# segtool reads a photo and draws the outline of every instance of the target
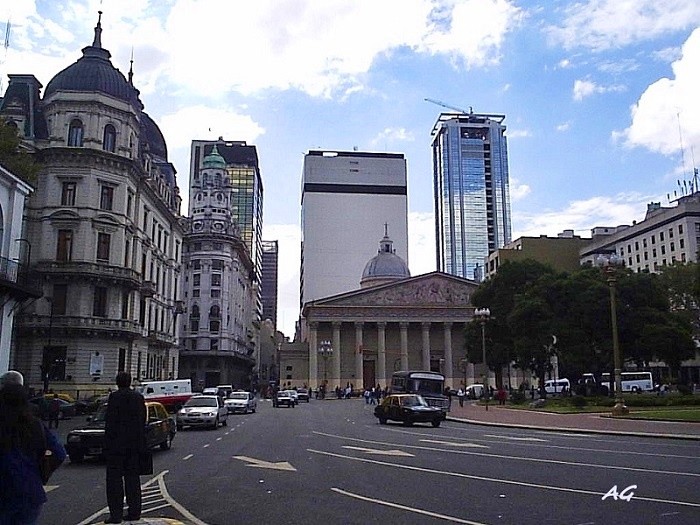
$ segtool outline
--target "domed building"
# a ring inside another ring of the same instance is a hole
[[[469,299],[479,283],[441,272],[434,272],[412,277],[405,261],[396,255],[385,227],[385,236],[380,240],[378,253],[368,261],[363,270],[359,289],[308,302],[301,308],[307,345],[304,353],[291,345],[288,354],[282,351],[280,369],[291,371],[283,381],[297,385],[308,383],[313,389],[325,384],[327,391],[352,385],[355,389],[379,385],[383,388],[389,385],[394,370],[420,370],[440,372],[446,376],[446,385],[453,387],[475,374],[473,365],[462,368],[464,353],[464,327],[472,319],[474,309]]]
[[[26,238],[31,244],[30,270],[43,289],[43,297],[22,307],[17,318],[17,335],[10,365],[23,372],[30,387],[85,393],[111,388],[117,371],[128,370],[137,379],[165,379],[177,376],[179,358],[177,317],[183,308],[179,298],[184,217],[180,215],[181,200],[174,167],[169,161],[164,135],[146,111],[133,82],[133,67],[126,76],[112,65],[110,52],[102,46],[101,12],[90,44],[82,50],[82,57],[52,77],[41,96],[42,85],[34,75],[9,75],[10,83],[0,102],[0,116],[21,134],[23,146],[34,153],[42,167],[25,212]]]
[[[405,278],[410,277],[410,272],[407,265],[403,259],[396,254],[393,248],[393,243],[389,237],[385,226],[385,235],[380,242],[380,247],[377,255],[368,262],[363,271],[360,283],[361,288],[382,284]]]

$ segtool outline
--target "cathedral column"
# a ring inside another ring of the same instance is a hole
[[[444,373],[449,386],[454,387],[453,365],[452,342],[452,323],[448,322],[443,323],[444,333],[444,352],[445,366]]]
[[[355,377],[354,388],[364,388],[363,379],[363,322],[355,322]]]
[[[333,363],[333,370],[332,381],[328,386],[333,390],[336,386],[345,387],[341,382],[341,324],[340,322],[332,322],[333,332],[333,346],[334,350]]]
[[[430,363],[431,356],[430,353],[430,330],[431,322],[424,322],[420,325],[422,325],[422,369],[427,371],[431,370]]]
[[[308,324],[310,329],[309,336],[309,388],[315,389],[318,388],[318,360],[317,362],[318,354],[318,336],[317,331],[319,323],[313,322]]]
[[[405,322],[399,322],[400,332],[400,350],[401,370],[405,371],[409,369],[408,350],[408,329],[409,323]]]
[[[385,387],[387,382],[386,367],[386,322],[377,322],[377,329],[378,351],[377,374],[377,382],[381,385]]]

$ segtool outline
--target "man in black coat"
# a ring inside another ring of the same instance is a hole
[[[116,377],[117,391],[110,393],[108,400],[105,421],[106,492],[110,516],[104,523],[120,523],[122,520],[124,493],[128,507],[127,521],[134,521],[140,519],[141,509],[140,464],[140,457],[146,450],[145,428],[146,416],[146,409],[143,396],[131,389],[131,375],[126,372],[119,372]]]

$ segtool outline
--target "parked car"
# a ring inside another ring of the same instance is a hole
[[[566,378],[555,380],[549,380],[545,381],[544,386],[545,390],[547,394],[554,395],[561,394],[565,392],[570,393],[571,386],[570,381]]]
[[[105,418],[107,406],[106,401],[98,409],[95,415],[87,418],[87,424],[71,430],[67,435],[65,447],[71,462],[81,462],[87,456],[103,456],[105,429]],[[168,414],[162,403],[154,402],[146,402],[146,441],[149,448],[158,446],[163,450],[171,449],[172,441],[176,433],[176,424],[174,418]]]
[[[296,403],[289,390],[282,390],[277,393],[276,400],[276,407],[280,407],[280,406],[284,405],[288,407],[295,407]]]
[[[215,429],[219,427],[219,424],[226,427],[227,423],[228,410],[224,405],[223,399],[217,395],[196,395],[191,397],[177,413],[177,429],[180,430],[186,426],[203,426]]]
[[[39,417],[44,420],[48,420],[49,416],[49,406],[54,401],[53,397],[49,398],[42,396],[38,396],[30,399],[30,403],[37,407]],[[59,403],[59,419],[69,419],[76,415],[76,408],[75,403],[71,403],[59,397],[57,400]]]
[[[301,389],[297,389],[297,399],[299,402],[304,401],[308,403],[310,400],[310,394],[308,389],[304,388],[299,388]]]
[[[290,395],[293,399],[296,406],[299,403],[297,391],[293,389],[289,389],[288,391]]]
[[[386,424],[388,420],[399,421],[408,426],[418,422],[427,422],[431,423],[433,427],[439,427],[442,420],[442,412],[440,408],[430,406],[421,395],[415,394],[392,394],[383,399],[381,404],[376,407],[374,413],[379,420],[379,424]]]
[[[465,396],[469,399],[478,399],[483,397],[484,392],[484,388],[483,384],[473,384],[466,387],[465,392]]]
[[[257,401],[255,397],[251,392],[243,391],[236,391],[230,393],[227,399],[223,401],[229,413],[233,413],[240,412],[244,414],[251,412],[256,413]]]

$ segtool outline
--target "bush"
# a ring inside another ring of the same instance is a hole
[[[586,398],[582,396],[575,396],[571,398],[571,405],[577,408],[582,408],[587,405],[588,402]]]
[[[688,395],[692,394],[692,388],[685,384],[678,384],[677,387],[678,392],[683,395]]]
[[[510,397],[510,401],[514,404],[521,404],[525,403],[529,396],[530,395],[526,395],[524,391],[518,390],[517,391],[513,391]]]

